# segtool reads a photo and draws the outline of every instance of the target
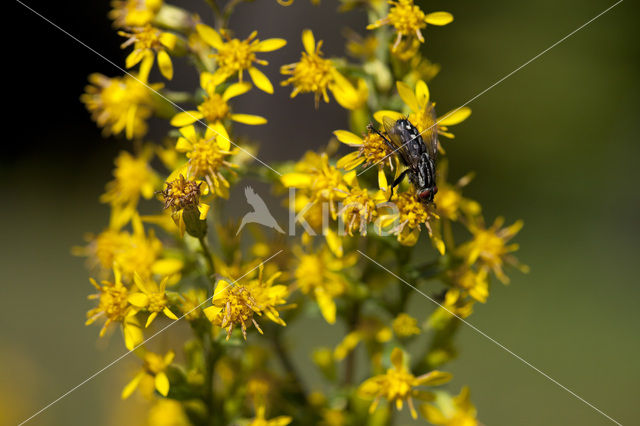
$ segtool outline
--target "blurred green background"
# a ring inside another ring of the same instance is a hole
[[[456,127],[456,140],[447,144],[452,180],[473,169],[478,175],[465,193],[482,202],[488,220],[503,214],[509,223],[521,217],[526,225],[516,240],[522,247],[517,256],[532,268],[527,276],[511,270],[511,286],[494,285],[488,304],[478,307],[470,322],[623,424],[638,424],[639,343],[638,272],[640,241],[639,53],[638,4],[627,0],[471,104],[473,117]],[[20,96],[5,99],[17,102],[9,126],[17,134],[7,141],[0,165],[0,190],[6,202],[0,212],[3,233],[0,272],[0,423],[15,425],[125,352],[117,333],[110,342],[97,340],[98,328],[83,326],[90,289],[82,259],[71,257],[70,247],[83,243],[84,232],[99,232],[107,222],[108,210],[96,201],[110,175],[114,156],[128,145],[120,140],[103,140],[78,100],[90,71],[116,75],[118,71],[17,3],[13,15],[34,41],[17,41],[13,71]],[[429,86],[441,112],[455,108],[614,3],[590,0],[519,2],[427,1],[425,10],[450,10],[457,20],[446,28],[428,28],[426,49],[431,60],[442,64],[442,71]],[[452,391],[468,383],[482,422],[487,425],[522,425],[609,424],[604,417],[469,328],[464,326],[459,339],[460,357],[447,369],[455,374]],[[309,95],[288,101],[289,88],[277,88],[273,98],[259,95],[242,101],[237,110],[269,116],[269,124],[245,132],[263,143],[260,156],[265,162],[297,158],[304,150],[324,145],[332,130],[346,126],[342,111],[332,103],[314,111]],[[287,9],[267,0],[240,8],[230,24],[242,38],[256,27],[262,37],[285,36],[290,44],[270,57],[269,75],[278,82],[278,65],[296,61],[301,50],[300,31],[308,26],[324,41],[328,55],[343,55],[341,29],[348,25],[361,29],[365,19],[357,12],[333,18],[337,2],[325,0],[317,9],[300,0]],[[119,393],[137,363],[127,357],[28,423],[34,425],[111,425],[138,418],[139,402],[119,400]],[[37,1],[26,3],[120,65],[125,57],[107,18],[108,2],[76,2],[72,5]],[[340,337],[319,319],[289,329],[299,366],[308,366],[313,334],[325,344],[335,345]],[[176,85],[193,88],[195,74],[178,63]],[[431,312],[430,301],[414,299],[413,312]],[[177,2],[200,10],[205,21],[211,18],[200,2]]]

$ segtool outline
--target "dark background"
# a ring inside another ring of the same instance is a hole
[[[510,222],[524,218],[519,258],[532,267],[528,276],[511,271],[512,284],[506,288],[495,284],[488,305],[478,306],[470,322],[623,424],[632,424],[640,415],[637,400],[639,333],[637,261],[640,253],[638,106],[639,83],[637,3],[626,1],[472,103],[473,117],[455,128],[456,140],[447,144],[452,179],[474,169],[478,174],[466,194],[481,201],[489,221],[501,213]],[[116,139],[104,140],[79,100],[89,72],[119,75],[118,70],[16,2],[12,11],[19,31],[11,30],[4,43],[14,48],[5,89],[5,106],[11,110],[11,132],[0,161],[0,188],[4,201],[0,216],[3,228],[0,285],[0,424],[11,424],[24,419],[125,352],[117,336],[109,343],[97,340],[98,327],[83,327],[90,289],[82,259],[71,257],[70,248],[83,242],[83,232],[99,232],[107,222],[108,210],[96,201],[111,173],[113,157],[129,143]],[[424,10],[449,10],[457,19],[447,27],[427,29],[428,57],[442,65],[442,72],[429,86],[441,112],[455,108],[611,5],[611,1],[564,1],[514,2],[499,0],[488,2],[428,2]],[[468,327],[460,335],[461,357],[448,369],[456,375],[451,390],[469,384],[483,424],[608,424],[608,420]],[[238,102],[236,111],[266,115],[270,124],[246,129],[246,134],[261,141],[260,158],[267,162],[297,158],[307,149],[322,146],[334,129],[346,127],[343,112],[333,103],[314,110],[310,95],[288,100],[290,89],[277,87],[274,97],[256,91]],[[283,50],[267,55],[272,82],[280,81],[278,67],[299,58],[301,29],[309,27],[325,42],[327,55],[343,55],[342,27],[363,28],[365,18],[357,12],[335,17],[336,1],[324,1],[318,9],[301,0],[288,9],[266,0],[239,8],[230,25],[242,39],[255,27],[261,38],[284,37],[290,42]],[[119,392],[138,363],[126,358],[33,420],[30,425],[139,424],[140,401],[119,402]],[[107,21],[108,2],[29,2],[30,6],[119,65],[125,62],[120,40]],[[340,337],[321,321],[309,321],[291,328],[299,364],[306,366],[311,348],[318,344],[335,345]],[[178,62],[175,83],[179,87],[194,88],[196,72]],[[432,308],[429,301],[416,299],[411,312],[423,319]],[[197,1],[175,3],[200,10],[204,21],[211,22],[206,7]]]

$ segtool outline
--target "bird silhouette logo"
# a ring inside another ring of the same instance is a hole
[[[246,213],[242,219],[240,226],[235,236],[237,236],[246,224],[251,223],[256,223],[274,229],[280,233],[285,233],[275,220],[262,198],[255,192],[251,186],[247,186],[244,191],[248,204],[253,207],[253,211]]]

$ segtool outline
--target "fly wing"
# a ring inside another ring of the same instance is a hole
[[[438,152],[438,135],[436,131],[432,131],[430,135],[428,140],[425,140],[425,143],[429,156],[435,164],[437,158]]]
[[[407,145],[397,133],[395,129],[395,125],[397,120],[395,120],[387,116],[383,117],[383,125],[389,140],[393,146],[391,147],[395,153],[399,155],[403,162],[407,166],[411,166],[411,156],[408,150]]]

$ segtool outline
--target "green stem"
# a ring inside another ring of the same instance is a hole
[[[212,255],[206,236],[204,236],[199,238],[200,245],[207,265],[207,274],[212,283],[216,280],[214,278],[215,272],[215,268]]]

